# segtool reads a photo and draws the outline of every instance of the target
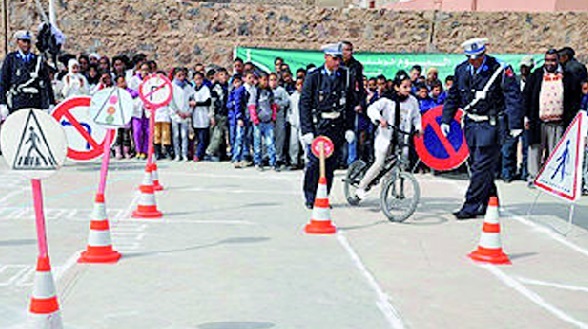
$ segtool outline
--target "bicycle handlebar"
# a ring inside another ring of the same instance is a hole
[[[387,123],[387,128],[390,129],[394,130],[398,133],[403,134],[401,135],[406,135],[410,136],[413,135],[413,132],[407,132],[402,130],[398,127],[396,127]],[[375,122],[379,127],[380,125],[380,120],[375,120]]]

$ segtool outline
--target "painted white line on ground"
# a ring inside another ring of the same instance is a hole
[[[536,223],[523,217],[524,216],[517,215],[511,212],[504,212],[506,214],[519,222],[531,227],[537,231],[545,234],[567,247],[588,257],[588,250],[585,249],[571,242],[564,237],[546,227]]]
[[[341,245],[347,252],[355,265],[367,281],[370,286],[375,292],[377,296],[377,301],[376,303],[380,311],[381,311],[392,328],[397,329],[402,329],[404,326],[399,313],[390,302],[390,298],[381,288],[374,277],[365,266],[358,255],[349,243],[343,233],[339,232],[337,235],[337,239]]]
[[[502,213],[508,217],[511,217],[519,222],[528,226],[534,229],[538,232],[545,234],[551,238],[562,244],[567,247],[588,257],[588,250],[585,249],[571,242],[564,237],[546,227],[529,220],[522,216],[509,211],[502,211]],[[460,191],[464,193],[467,188],[463,186],[458,184],[458,182],[446,180],[449,183],[454,186]]]
[[[480,267],[487,270],[495,276],[507,286],[512,288],[531,301],[549,312],[561,320],[574,325],[579,328],[584,329],[588,329],[588,324],[577,320],[556,307],[548,303],[540,296],[513,278],[509,276],[497,267],[492,265],[477,265]]]
[[[0,274],[4,272],[8,272],[11,268],[12,269],[18,270],[8,278],[9,279],[3,282],[0,282],[0,287],[5,287],[13,285],[15,281],[19,280],[22,276],[26,274],[26,272],[30,270],[31,267],[26,265],[4,265],[0,270]]]
[[[76,252],[67,260],[63,266],[57,267],[56,266],[54,273],[56,283],[57,282],[63,277],[63,275],[75,265],[76,265],[78,259],[80,255],[80,252]]]
[[[576,291],[580,292],[584,292],[588,293],[588,287],[581,286],[565,285],[566,284],[552,283],[543,281],[516,276],[512,277],[524,284],[540,286],[556,288],[566,290]]]
[[[14,196],[19,194],[23,192],[24,190],[22,187],[21,189],[9,193],[5,196],[0,199],[0,204],[3,204],[8,200]]]

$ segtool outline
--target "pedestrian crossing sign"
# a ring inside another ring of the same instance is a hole
[[[0,142],[3,147],[4,157],[10,169],[15,171],[31,179],[41,179],[46,178],[62,167],[67,151],[67,143],[63,129],[56,120],[44,111],[36,109],[21,109],[11,114],[3,125],[0,137]]]
[[[584,159],[585,140],[587,133],[587,121],[586,112],[580,111],[566,130],[563,136],[537,176],[534,182],[535,186],[550,194],[572,202],[577,200],[581,196],[582,176],[582,170]]]

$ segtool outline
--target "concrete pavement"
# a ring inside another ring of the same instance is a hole
[[[356,209],[345,205],[339,173],[331,197],[333,219],[340,233],[330,236],[308,236],[302,230],[312,214],[302,206],[301,172],[258,172],[252,169],[235,170],[227,163],[182,163],[160,162],[160,179],[166,190],[157,194],[158,208],[165,214],[162,220],[137,220],[129,218],[137,197],[136,188],[142,179],[142,162],[113,162],[106,194],[114,248],[124,254],[116,265],[76,265],[77,253],[86,248],[92,202],[99,175],[99,163],[71,164],[43,183],[52,265],[66,328],[197,328],[201,329],[326,328],[588,328],[588,201],[584,198],[576,205],[573,229],[565,236],[568,206],[552,197],[541,195],[531,217],[525,215],[537,193],[520,182],[500,185],[504,247],[514,264],[498,267],[476,265],[465,256],[477,246],[482,220],[456,222],[449,213],[460,205],[468,181],[418,175],[423,197],[416,214],[404,223],[389,223],[379,211],[376,193]],[[0,160],[0,328],[18,327],[24,323],[36,256],[36,239],[29,182],[6,170],[5,162]]]

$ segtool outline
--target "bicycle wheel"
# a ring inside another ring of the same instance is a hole
[[[385,182],[380,195],[380,202],[381,208],[386,217],[391,221],[398,222],[402,222],[412,215],[415,211],[420,199],[420,187],[418,182],[411,173],[404,172],[393,173],[391,178]]]
[[[367,170],[367,164],[361,160],[357,160],[350,165],[347,171],[346,176],[344,180],[344,191],[345,197],[348,203],[353,206],[357,206],[361,200],[356,196],[355,191],[357,190],[359,183],[364,176]]]

